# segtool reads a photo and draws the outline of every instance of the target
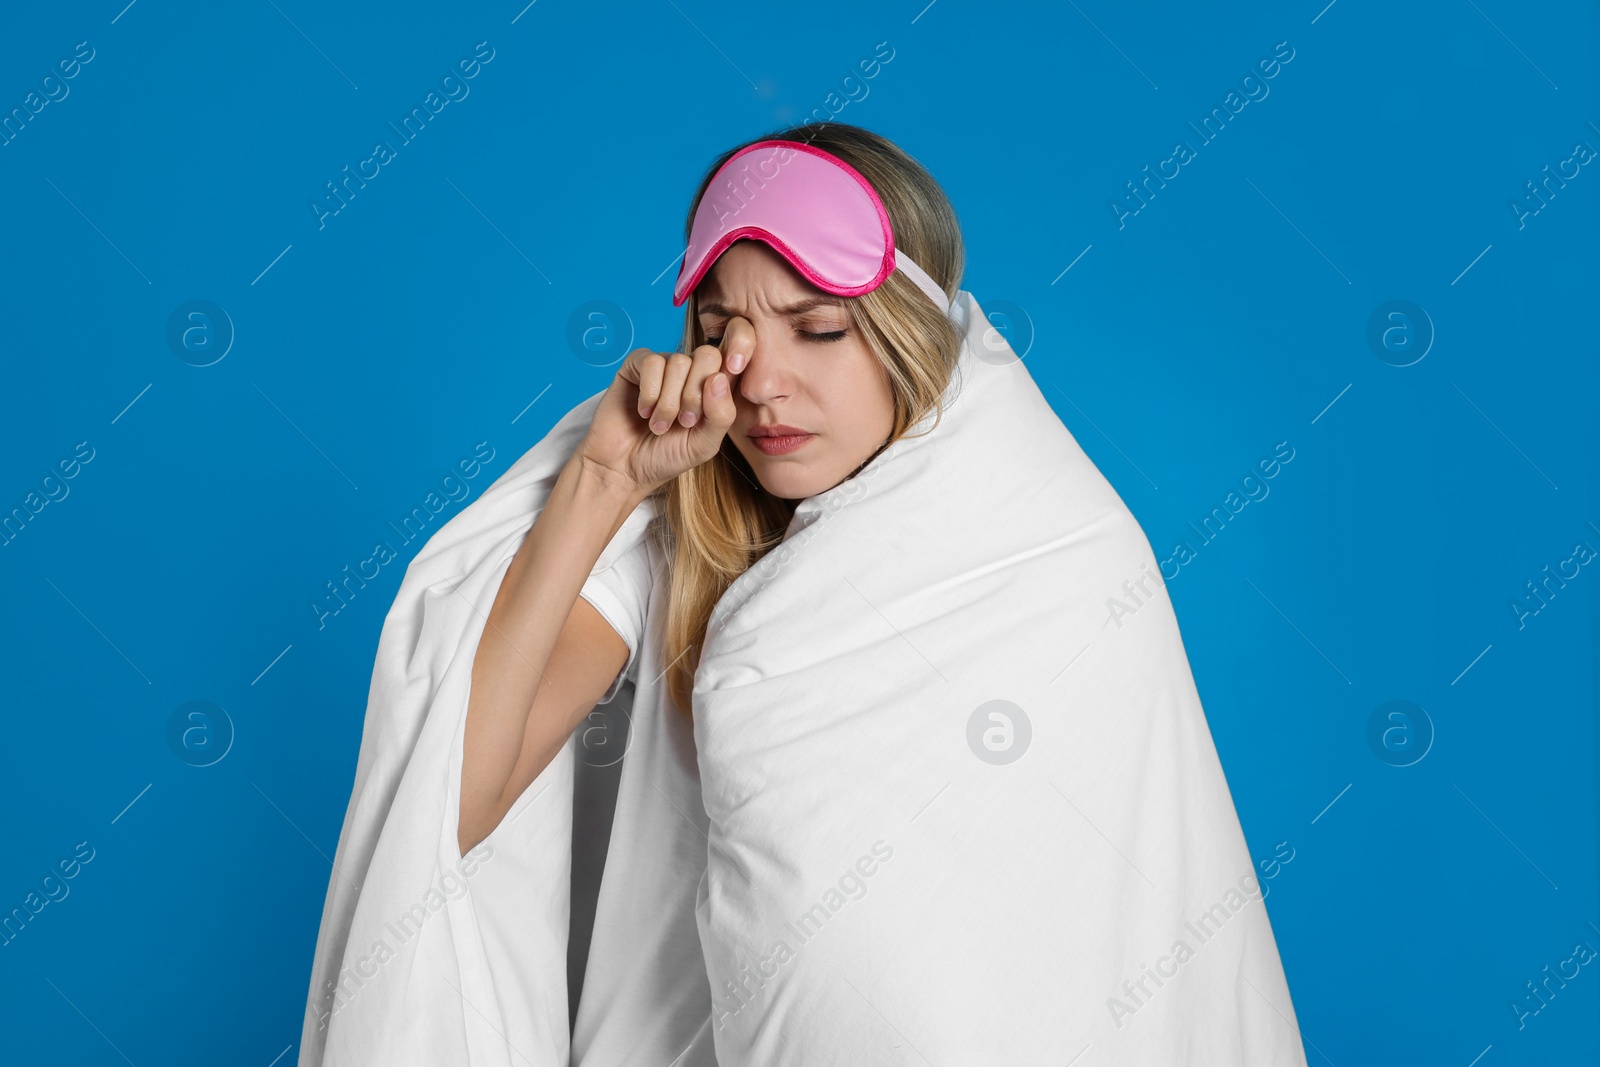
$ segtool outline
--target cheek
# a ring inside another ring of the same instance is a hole
[[[823,412],[830,439],[829,461],[845,470],[853,468],[882,443],[893,426],[893,401],[886,374],[869,352],[863,351],[834,364],[826,378],[812,383],[813,395]]]
[[[893,395],[886,372],[869,351],[863,349],[831,392],[837,409],[848,414],[849,424],[855,431],[852,436],[877,444],[888,433],[893,421]]]
[[[729,430],[729,437],[734,448],[753,469],[763,456],[750,442],[743,432],[734,427]]]

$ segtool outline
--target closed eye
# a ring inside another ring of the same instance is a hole
[[[796,333],[807,340],[822,343],[832,343],[841,340],[846,336],[847,330],[842,329],[834,331],[822,332],[814,332],[796,329]],[[719,335],[715,337],[707,336],[704,343],[719,346],[723,338]]]

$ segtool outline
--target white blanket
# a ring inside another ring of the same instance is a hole
[[[315,955],[300,1065],[413,1064],[754,1067],[788,1064],[1305,1065],[1295,1015],[1261,894],[1152,552],[1137,522],[1051,409],[1030,375],[964,290],[951,314],[967,337],[942,421],[929,434],[897,440],[854,478],[799,505],[784,542],[735,582],[716,607],[695,681],[693,727],[665,704],[659,631],[665,606],[662,566],[655,567],[632,673],[632,725],[575,1028],[568,1038],[566,976],[574,746],[567,745],[480,847],[461,858],[456,843],[461,745],[473,653],[503,574],[600,400],[588,398],[432,538],[410,565],[381,634],[351,804],[342,830]],[[633,551],[661,564],[654,502],[645,502],[606,546],[596,576]]]

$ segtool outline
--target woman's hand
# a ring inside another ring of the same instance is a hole
[[[736,414],[731,377],[747,364],[754,345],[754,327],[746,318],[734,317],[728,322],[719,347],[703,343],[690,355],[637,348],[628,354],[592,418],[589,430],[577,453],[584,462],[601,469],[619,485],[642,498],[682,472],[707,461],[716,454]]]

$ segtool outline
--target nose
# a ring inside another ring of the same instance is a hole
[[[772,403],[792,395],[795,389],[793,354],[785,343],[781,326],[754,323],[756,336],[753,349],[739,378],[739,393],[750,403],[760,405]]]

